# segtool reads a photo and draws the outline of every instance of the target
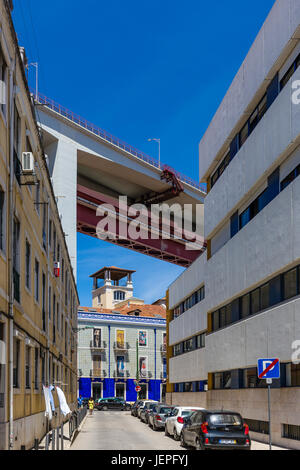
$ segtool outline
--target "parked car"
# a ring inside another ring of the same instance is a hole
[[[165,421],[167,417],[169,417],[174,407],[169,405],[163,404],[158,404],[153,407],[153,408],[149,414],[148,419],[148,425],[153,428],[153,430],[163,429],[165,425]]]
[[[140,413],[140,417],[141,421],[146,423],[147,425],[148,423],[149,413],[152,411],[153,407],[157,405],[159,403],[157,402],[147,402],[141,409]]]
[[[141,400],[137,400],[131,407],[131,414],[132,416],[137,417],[137,412],[138,408],[142,403],[143,405],[143,401]]]
[[[138,405],[137,412],[137,417],[140,418],[141,418],[141,412],[144,407],[147,403],[154,403],[154,400],[144,400]]]
[[[108,398],[102,400],[98,403],[95,405],[96,409],[105,411],[108,410],[129,410],[130,408],[130,404],[125,401],[126,400],[112,398]]]
[[[179,441],[181,433],[184,423],[184,419],[193,414],[193,412],[200,410],[204,410],[203,408],[197,407],[175,407],[172,411],[170,417],[166,419],[165,428],[165,436],[173,436],[176,441]]]
[[[214,449],[247,450],[251,450],[251,441],[249,433],[249,428],[240,414],[232,411],[197,411],[185,419],[185,423],[182,429],[181,436],[181,443],[182,447],[189,446],[195,447],[198,450]]]

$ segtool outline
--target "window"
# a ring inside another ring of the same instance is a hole
[[[286,300],[293,297],[297,295],[297,270],[296,268],[284,274],[284,299]]]
[[[3,52],[0,47],[0,104],[1,110],[4,116],[6,117],[7,104],[7,90],[8,74],[8,70],[6,62],[4,57]]]
[[[51,301],[52,301],[51,297],[52,295],[51,286],[49,286],[48,297],[48,308],[49,320],[51,320]]]
[[[53,315],[52,313],[53,319],[53,341],[55,344],[56,340],[56,297],[53,293]]]
[[[5,194],[0,187],[0,250],[5,251],[5,204],[4,206],[5,198]]]
[[[239,230],[239,219],[238,212],[236,212],[231,218],[231,239]]]
[[[197,347],[198,349],[206,347],[205,346],[205,334],[202,334],[197,336]]]
[[[226,310],[223,306],[223,308],[221,308],[219,312],[220,312],[220,316],[219,318],[220,324],[220,328],[222,328],[226,326]]]
[[[13,387],[15,388],[19,388],[20,384],[20,357],[20,341],[14,338],[13,358]]]
[[[248,137],[248,121],[244,126],[240,132],[239,137],[240,147],[242,146],[247,139]]]
[[[93,332],[93,346],[96,348],[100,348],[101,346],[101,329],[94,329]]]
[[[219,310],[212,313],[212,327],[213,331],[215,331],[219,329],[220,328],[219,315]]]
[[[182,343],[178,344],[173,347],[173,352],[174,356],[177,356],[182,354]]]
[[[251,295],[247,294],[243,296],[241,302],[241,318],[245,318],[250,315],[250,296]]]
[[[269,307],[269,285],[268,283],[263,286],[262,286],[260,290],[261,294],[261,310],[263,310]]]
[[[121,291],[115,291],[114,294],[114,300],[117,301],[121,301],[125,300],[125,292]]]
[[[42,323],[43,331],[46,331],[46,277],[44,273],[42,275]]]
[[[35,204],[35,208],[38,214],[40,214],[40,182],[39,180],[36,184],[36,193]]]
[[[34,377],[34,389],[37,390],[39,389],[39,382],[38,384],[39,378],[39,348],[35,348],[35,360]]]
[[[53,261],[56,262],[56,231],[53,223]]]
[[[251,293],[251,314],[254,314],[260,311],[260,291],[261,290],[257,289]]]
[[[20,302],[20,225],[19,221],[15,218],[14,217],[13,236],[13,275],[14,293],[14,297],[17,302]]]
[[[31,375],[30,377],[31,371],[31,348],[28,346],[26,346],[25,357],[25,388],[27,389],[31,389]]]
[[[31,246],[27,239],[26,241],[25,252],[25,284],[28,290],[31,290]]]
[[[139,330],[138,336],[139,346],[142,347],[147,347],[148,343],[147,342],[147,331],[141,330],[140,332]]]
[[[223,387],[223,381],[222,383],[223,378],[223,374],[221,373],[217,373],[213,374],[213,388],[217,390],[218,389],[222,389]]]
[[[264,421],[249,419],[244,419],[244,420],[249,427],[249,430],[253,432],[264,434],[269,434],[269,423]]]
[[[300,174],[300,165],[299,165],[281,182],[280,189],[282,191],[291,183],[293,182],[295,178],[297,178]]]
[[[299,425],[295,425],[283,424],[282,427],[282,437],[285,438],[289,439],[296,440],[300,441],[300,427]]]
[[[36,258],[35,261],[35,298],[36,302],[39,302],[39,263]]]
[[[194,346],[194,338],[192,338],[184,342],[184,346],[183,348],[184,352],[188,352],[193,350],[195,349]]]
[[[43,206],[43,231],[42,235],[43,241],[43,246],[46,252],[47,250],[47,207],[48,207],[46,203],[44,203]]]

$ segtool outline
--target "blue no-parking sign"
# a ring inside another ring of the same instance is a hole
[[[276,379],[280,378],[280,363],[278,358],[266,358],[262,359],[258,359],[258,377],[261,379]]]

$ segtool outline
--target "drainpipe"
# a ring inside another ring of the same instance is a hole
[[[108,370],[109,384],[109,388],[110,386],[111,370],[110,364],[111,358],[111,327],[112,326],[108,325],[109,339],[109,347],[108,352],[109,350],[108,366]]]
[[[10,72],[10,99],[9,134],[10,179],[9,182],[9,219],[8,242],[8,277],[9,299],[9,365],[9,414],[9,449],[13,451],[14,441],[14,425],[13,416],[14,408],[13,397],[14,399],[13,390],[13,337],[14,321],[13,319],[14,315],[13,311],[14,297],[13,272],[13,237],[14,215],[14,200],[13,196],[14,174],[14,155],[13,151],[14,133],[14,84],[13,77],[15,66],[15,60],[11,71]]]
[[[155,380],[155,389],[156,387],[157,370],[156,366],[157,352],[157,350],[156,352],[157,344],[157,331],[155,327],[154,329],[154,362],[155,378],[154,376]]]

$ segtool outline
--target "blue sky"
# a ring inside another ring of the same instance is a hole
[[[30,62],[39,62],[39,89],[44,94],[150,155],[157,157],[157,145],[146,140],[150,137],[161,138],[161,160],[193,178],[198,179],[198,144],[275,0],[216,0],[212,3],[202,0],[150,0],[109,0],[54,0],[50,1],[30,0],[14,0],[15,9],[13,15],[20,45],[24,45]],[[135,276],[135,295],[151,302],[164,295],[166,287],[182,272],[182,268],[78,234],[78,289],[82,305],[90,305],[92,284],[88,276],[106,264],[138,270]],[[30,85],[34,86],[33,68],[29,76]]]

